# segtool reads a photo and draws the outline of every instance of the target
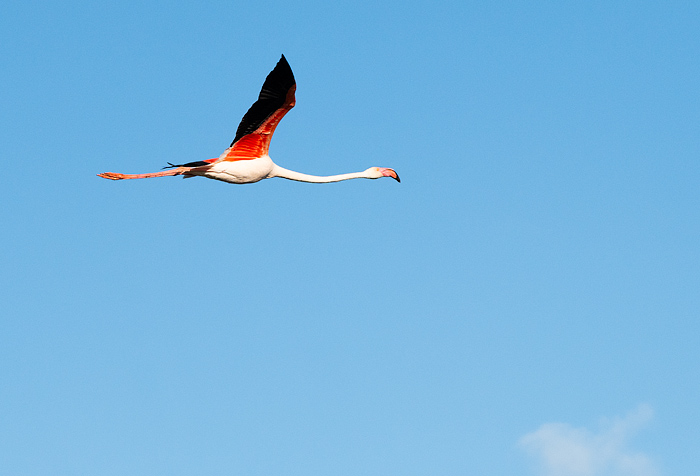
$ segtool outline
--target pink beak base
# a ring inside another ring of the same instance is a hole
[[[393,169],[389,168],[379,168],[379,170],[382,174],[382,175],[386,177],[390,177],[394,179],[398,182],[400,183],[400,179],[398,175]]]

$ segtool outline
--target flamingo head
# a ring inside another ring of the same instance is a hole
[[[371,167],[365,171],[367,174],[368,178],[375,179],[385,177],[390,177],[394,179],[398,182],[400,182],[400,179],[398,175],[394,170],[390,168],[376,167]]]

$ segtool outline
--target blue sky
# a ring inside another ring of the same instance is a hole
[[[4,171],[1,180],[0,353],[0,473],[30,475],[332,474],[626,476],[694,474],[700,465],[700,377],[700,191],[700,65],[700,6],[694,2],[192,2],[26,2],[5,2],[0,8],[0,130]],[[95,177],[100,172],[150,173],[166,164],[215,158],[228,146],[242,117],[282,52],[290,62],[298,82],[297,105],[279,125],[269,153],[281,167],[320,175],[360,171],[374,165],[396,168],[403,182],[358,180],[323,186],[276,179],[241,187],[198,178],[112,182]]]

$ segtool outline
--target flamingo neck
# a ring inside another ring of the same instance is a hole
[[[276,165],[275,166],[268,177],[279,177],[296,181],[312,183],[327,183],[336,182],[358,178],[370,178],[363,172],[359,172],[328,176],[318,176],[305,174],[285,169]]]

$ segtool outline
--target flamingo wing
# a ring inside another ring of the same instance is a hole
[[[218,160],[225,161],[252,160],[268,154],[270,141],[277,125],[287,112],[294,107],[296,85],[293,73],[283,54],[280,60],[267,77],[263,85],[257,101],[253,104],[244,116],[239,125],[234,139],[230,146]]]

